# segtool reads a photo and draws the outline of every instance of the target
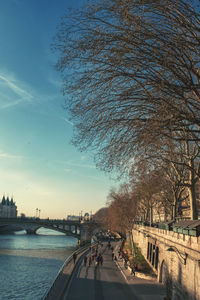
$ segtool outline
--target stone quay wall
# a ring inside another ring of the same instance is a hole
[[[168,300],[179,300],[183,299],[187,300],[200,300],[200,237],[196,237],[182,234],[171,231],[145,226],[134,225],[132,232],[133,241],[138,245],[142,253],[157,275],[157,279],[165,285],[167,297]]]

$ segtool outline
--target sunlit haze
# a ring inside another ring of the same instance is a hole
[[[65,218],[69,214],[76,214],[88,212],[94,212],[105,205],[107,194],[114,183],[107,175],[96,169],[91,153],[80,153],[70,144],[73,128],[73,123],[69,121],[67,113],[62,107],[64,100],[61,91],[61,79],[54,66],[56,59],[50,48],[60,18],[69,6],[79,5],[85,1],[63,0],[7,0],[0,2],[0,34],[1,38],[0,57],[0,174],[0,200],[5,195],[13,198],[18,208],[18,215],[24,212],[26,216],[35,216],[36,208],[40,209],[40,218]]]

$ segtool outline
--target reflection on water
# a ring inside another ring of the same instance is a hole
[[[62,261],[53,259],[49,259],[33,258],[17,256],[10,256],[0,255],[0,263],[1,267],[0,276],[0,300],[12,300],[16,299],[23,300],[32,300],[41,299],[47,289],[48,289],[62,264]]]
[[[18,249],[22,250],[35,249],[63,249],[67,247],[73,246],[78,243],[76,239],[72,237],[68,237],[65,235],[58,232],[56,235],[56,231],[50,230],[44,228],[40,230],[39,229],[37,235],[28,235],[24,232],[18,232],[17,234],[13,235],[0,235],[0,249]]]
[[[73,251],[77,244],[77,240],[71,237],[68,237],[63,234],[54,232],[47,229],[39,229],[36,235],[28,235],[24,232],[19,232],[14,235],[0,235],[0,300],[40,300],[51,285],[64,261]]]
[[[39,250],[24,250],[0,249],[0,255],[9,255],[29,257],[46,258],[53,259],[57,259],[63,261],[69,256],[70,256],[73,251],[74,251],[74,247],[72,247],[68,249],[55,249],[47,250],[43,249]],[[0,271],[1,273],[1,269]]]

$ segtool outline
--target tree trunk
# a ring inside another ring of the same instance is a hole
[[[191,220],[195,220],[198,219],[197,211],[196,200],[195,185],[195,183],[193,183],[192,185],[191,183],[191,187],[187,190],[189,190],[189,194],[190,206],[190,216]]]
[[[175,220],[175,206],[173,203],[171,210],[171,220]]]
[[[189,171],[190,187],[188,188],[189,192],[190,208],[190,216],[191,220],[194,220],[198,219],[197,213],[196,198],[196,192],[195,190],[196,180],[194,172],[194,161],[192,160],[191,159],[190,164],[191,170]]]
[[[149,218],[150,226],[152,226],[153,220],[153,210],[152,206],[150,206],[149,213]]]

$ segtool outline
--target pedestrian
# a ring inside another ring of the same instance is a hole
[[[133,265],[131,268],[131,275],[135,276],[135,267]]]
[[[114,252],[112,252],[112,261],[114,258]]]
[[[88,265],[90,266],[92,262],[92,260],[91,256],[89,256],[88,261]]]
[[[100,259],[99,256],[96,257],[95,266],[99,266]]]
[[[74,252],[73,257],[74,264],[75,264],[77,256],[76,252]]]
[[[127,270],[128,266],[128,262],[127,259],[124,259],[124,266]]]
[[[102,267],[103,264],[103,257],[100,253],[100,261]]]
[[[84,259],[84,265],[86,268],[87,262],[87,256],[85,256]]]

